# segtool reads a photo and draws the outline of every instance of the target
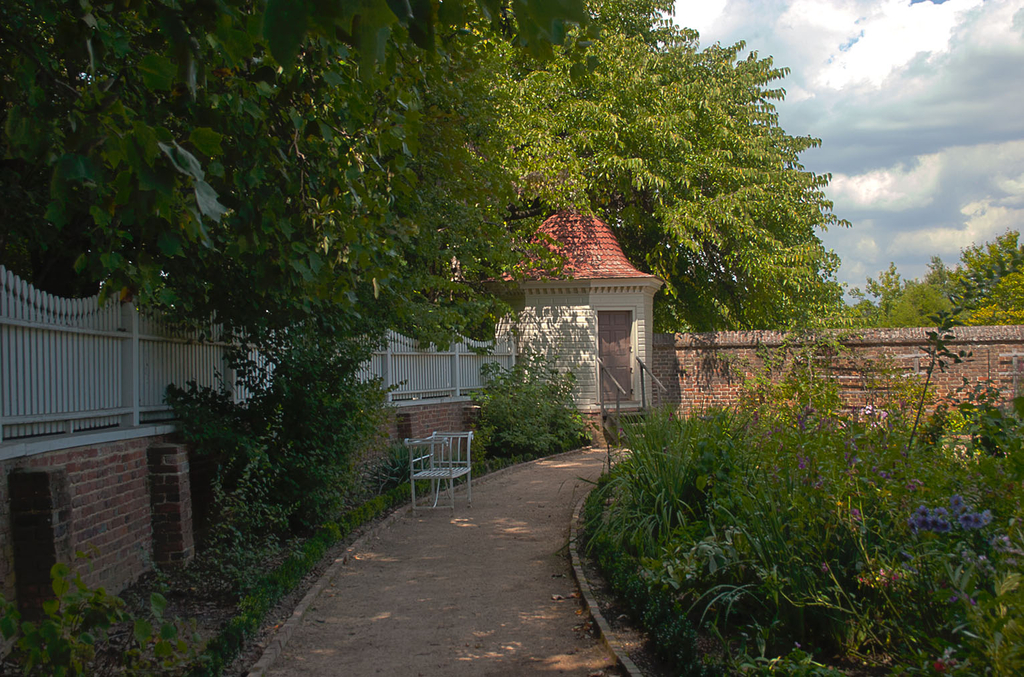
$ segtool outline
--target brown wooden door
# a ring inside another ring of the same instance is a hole
[[[606,372],[610,372],[626,392],[620,397],[625,400],[632,399],[632,358],[631,335],[632,315],[631,311],[598,311],[598,353],[605,366],[601,373],[601,396],[603,402],[614,402],[617,390],[614,383],[607,377]]]

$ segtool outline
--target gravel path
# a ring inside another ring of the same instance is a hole
[[[601,449],[577,451],[512,468],[474,483],[472,508],[467,508],[464,493],[458,494],[455,512],[445,509],[406,511],[376,538],[369,541],[324,585],[267,674],[276,677],[291,675],[618,675],[613,659],[588,630],[565,554],[573,507],[600,474],[605,457]]]

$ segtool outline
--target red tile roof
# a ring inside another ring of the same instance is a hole
[[[610,228],[596,217],[566,212],[562,212],[549,217],[538,230],[554,238],[558,242],[551,248],[566,258],[564,273],[572,279],[651,278],[655,276],[639,271],[628,261]]]

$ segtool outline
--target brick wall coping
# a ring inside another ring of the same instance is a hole
[[[779,331],[756,330],[752,331],[730,331],[697,333],[655,334],[652,341],[655,347],[669,346],[678,349],[702,349],[755,348],[761,345],[775,347],[782,344],[787,334]],[[849,346],[888,345],[920,345],[926,342],[928,332],[935,328],[917,328],[866,329],[850,330],[827,330],[834,334],[847,336],[843,343]],[[956,338],[952,343],[977,344],[991,344],[1024,342],[1024,325],[1007,325],[1003,326],[984,326],[956,327],[952,330]]]
[[[77,433],[69,435],[23,439],[0,443],[0,461],[7,460],[75,447],[98,445],[138,438],[169,434],[178,430],[175,424],[162,423],[128,428]]]

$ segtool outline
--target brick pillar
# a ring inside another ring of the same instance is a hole
[[[15,589],[19,608],[25,620],[38,620],[42,615],[42,602],[53,596],[49,571],[58,562],[70,562],[70,527],[71,505],[66,474],[63,469],[33,470],[17,469],[8,474],[12,539],[14,557]]]
[[[399,412],[395,414],[396,418],[396,425],[399,441],[414,436],[413,427],[413,418],[410,412]]]
[[[192,523],[192,504],[187,446],[177,444],[155,444],[148,448],[147,455],[149,474],[154,563],[163,566],[181,566],[191,560],[195,553]]]

